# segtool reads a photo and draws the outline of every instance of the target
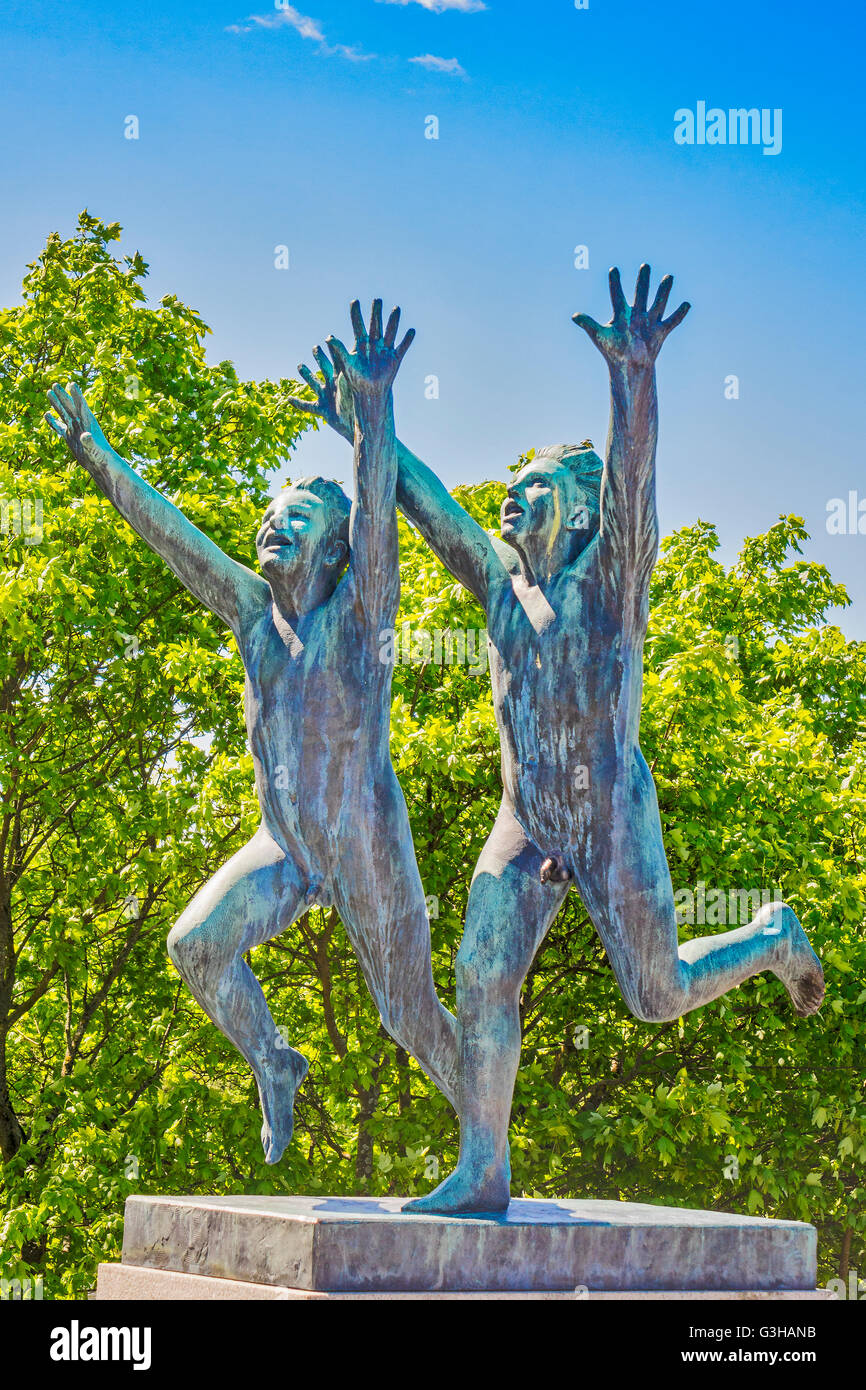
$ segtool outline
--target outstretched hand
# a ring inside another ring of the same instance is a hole
[[[289,404],[299,410],[315,415],[320,418],[351,443],[354,438],[354,414],[350,390],[346,381],[339,374],[333,363],[321,346],[313,348],[313,356],[321,372],[322,380],[316,377],[307,365],[301,364],[298,369],[299,375],[314,394],[314,401],[290,395],[287,399]]]
[[[64,440],[79,463],[89,471],[104,465],[117,456],[105,437],[81,390],[74,384],[66,392],[56,383],[48,394],[48,399],[58,412],[59,420],[50,413],[45,414],[46,421],[58,436]]]
[[[667,336],[685,317],[691,306],[686,301],[666,320],[662,319],[673,284],[673,276],[667,275],[660,282],[652,305],[647,307],[651,270],[645,263],[638,272],[633,306],[627,303],[622,287],[619,269],[611,269],[609,279],[613,316],[610,324],[600,325],[587,314],[573,314],[573,321],[585,331],[610,365],[618,364],[631,368],[651,368]]]
[[[323,380],[318,379],[306,365],[299,366],[299,374],[314,394],[314,401],[288,396],[288,404],[321,418],[351,443],[354,437],[355,397],[384,401],[389,394],[401,362],[414,338],[415,329],[408,331],[399,346],[395,346],[401,311],[398,307],[392,311],[383,331],[382,299],[374,299],[371,311],[369,333],[365,324],[359,301],[352,301],[350,312],[355,338],[354,352],[350,352],[340,340],[330,335],[326,342],[330,358],[319,345],[312,351]]]

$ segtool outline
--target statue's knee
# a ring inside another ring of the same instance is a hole
[[[480,988],[483,972],[477,952],[465,949],[465,944],[459,949],[455,964],[455,981],[458,994],[474,993]]]
[[[178,969],[185,950],[184,943],[187,931],[182,919],[172,926],[166,942],[168,955]]]
[[[489,998],[494,996],[504,1001],[520,990],[526,971],[523,961],[511,957],[504,951],[488,952],[475,947],[465,951],[461,946],[455,965],[456,982],[458,993],[464,996],[482,996]]]
[[[184,979],[196,979],[204,962],[204,955],[200,924],[189,921],[183,915],[172,928],[167,939],[167,950],[170,958],[178,971]]]
[[[391,1038],[406,1051],[413,1053],[412,1022],[412,1011],[405,1001],[398,998],[388,998],[382,1002],[380,1013],[381,1022]]]
[[[681,1017],[683,1002],[681,998],[674,998],[670,991],[651,983],[642,982],[622,992],[631,1013],[641,1021],[647,1023],[660,1023],[669,1022]]]

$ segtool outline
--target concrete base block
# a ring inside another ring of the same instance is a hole
[[[631,1203],[515,1199],[503,1218],[404,1215],[401,1198],[135,1196],[127,1200],[122,1267],[164,1272],[285,1291],[286,1298],[300,1293],[338,1295],[511,1294],[522,1296],[671,1293],[743,1294],[814,1293],[816,1280],[816,1232],[805,1223]]]

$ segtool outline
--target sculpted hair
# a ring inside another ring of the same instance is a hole
[[[338,483],[319,476],[294,479],[292,486],[306,489],[321,499],[326,506],[328,522],[328,539],[342,540],[348,548],[349,540],[349,523],[351,511],[351,502]]]
[[[590,443],[587,441],[579,445],[552,445],[535,450],[534,459],[546,459],[555,461],[568,467],[574,479],[585,491],[591,504],[597,512],[600,508],[600,492],[604,465],[602,460],[595,452]]]

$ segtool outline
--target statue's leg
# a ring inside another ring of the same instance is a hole
[[[258,1085],[263,1115],[262,1141],[267,1163],[277,1163],[292,1136],[294,1096],[308,1069],[306,1059],[283,1040],[259,985],[242,954],[285,930],[304,910],[306,885],[301,871],[263,828],[227,862],[194,897],[168,936],[168,950],[172,961],[202,1008],[250,1064]]]
[[[457,959],[457,1004],[459,1045],[461,1142],[458,1167],[433,1193],[405,1204],[403,1210],[447,1214],[466,1212],[501,1212],[508,1206],[510,1178],[507,1138],[513,1090],[520,1058],[521,1042],[519,1003],[521,987],[536,952],[568,892],[568,883],[541,882],[540,871],[545,857],[527,837],[504,801],[474,873],[468,904],[465,931]]]
[[[775,973],[785,985],[799,1014],[815,1013],[824,994],[823,970],[793,910],[783,903],[769,903],[746,925],[679,944],[671,880],[666,858],[654,783],[643,758],[638,754],[632,783],[613,792],[608,832],[592,836],[591,849],[576,866],[579,884],[629,1009],[644,1021],[670,1021],[728,992],[747,979],[765,971]]]
[[[457,1048],[455,1019],[438,998],[432,976],[430,924],[403,794],[395,780],[392,786],[377,784],[375,800],[363,812],[361,834],[353,836],[333,879],[334,902],[360,963],[372,997],[388,1033],[415,1058],[452,1105],[457,1106]]]

